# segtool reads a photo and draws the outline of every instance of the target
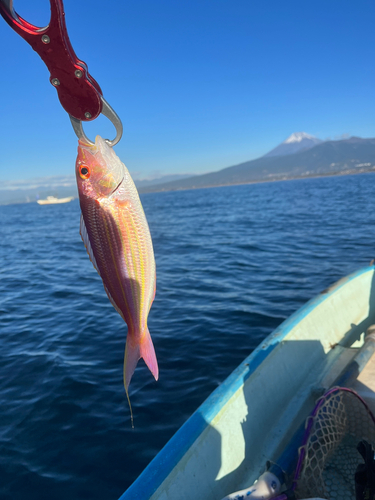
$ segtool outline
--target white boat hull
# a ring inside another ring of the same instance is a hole
[[[74,199],[74,197],[57,198],[51,197],[47,197],[47,199],[37,200],[38,205],[57,204],[68,203]]]

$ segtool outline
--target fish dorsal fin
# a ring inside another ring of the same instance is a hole
[[[80,225],[80,234],[88,254],[91,261],[100,276],[100,272],[95,258],[91,244],[82,213],[81,212]]]

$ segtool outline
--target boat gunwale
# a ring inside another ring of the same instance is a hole
[[[375,265],[370,265],[360,269],[337,281],[307,302],[293,313],[265,338],[240,364],[207,398],[176,432],[146,467],[140,475],[122,495],[118,500],[143,500],[151,498],[190,448],[219,412],[245,382],[257,369],[275,348],[304,318],[341,288],[362,275],[375,270]]]

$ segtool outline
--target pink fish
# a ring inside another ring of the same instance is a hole
[[[90,258],[103,281],[104,288],[111,302],[128,326],[124,363],[124,384],[127,396],[129,384],[139,359],[143,359],[157,381],[158,378],[158,366],[152,341],[147,325],[148,314],[155,296],[156,284],[155,263],[152,242],[146,218],[135,186],[127,169],[109,145],[98,135],[93,146],[79,140],[76,174],[81,210],[80,233]]]

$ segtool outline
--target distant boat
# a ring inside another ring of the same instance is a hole
[[[75,198],[73,197],[57,198],[53,196],[48,196],[47,199],[45,199],[37,200],[37,203],[41,205],[52,204],[56,204],[67,203],[73,200]]]

